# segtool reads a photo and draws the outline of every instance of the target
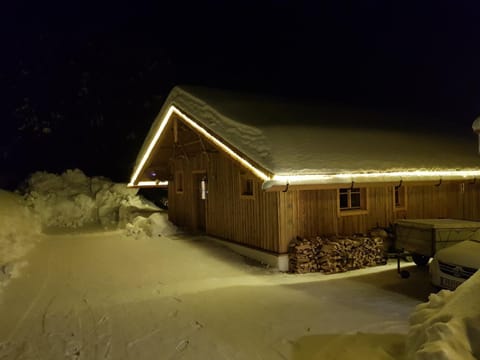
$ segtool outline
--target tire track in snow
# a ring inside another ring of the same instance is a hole
[[[13,329],[7,338],[7,342],[11,343],[12,340],[19,330],[21,325],[25,322],[26,319],[30,314],[41,298],[46,288],[51,276],[51,269],[52,253],[50,249],[49,251],[47,265],[47,270],[46,275],[42,284],[40,288],[26,310],[25,310],[20,319],[16,323]]]
[[[112,339],[110,317],[105,313],[97,314],[85,296],[81,296],[76,304],[72,303],[66,309],[64,297],[70,297],[70,293],[62,290],[54,295],[50,294],[53,288],[51,284],[55,273],[62,270],[57,268],[54,256],[54,252],[51,247],[47,247],[40,264],[45,271],[40,281],[35,279],[40,286],[34,290],[33,295],[12,325],[12,330],[7,333],[3,342],[0,342],[0,359],[28,359],[39,358],[52,359],[63,358],[72,360],[83,359],[97,359],[106,360],[111,359]],[[37,325],[33,329],[29,324],[32,319],[38,319]]]
[[[132,340],[127,343],[127,347],[130,348],[137,345],[137,344],[147,340],[151,337],[160,332],[161,332],[161,329],[156,329],[154,330],[153,330],[140,337],[136,338]]]
[[[45,308],[42,315],[42,334],[45,335],[46,333],[46,323],[48,312],[54,301],[56,297],[57,296],[53,296],[50,300]]]
[[[110,317],[106,314],[98,316],[88,303],[83,297],[78,303],[72,304],[70,309],[62,315],[58,313],[50,317],[51,321],[50,326],[46,325],[46,338],[48,346],[48,358],[64,358],[72,360],[83,359],[99,360],[110,359],[111,345],[111,326]]]

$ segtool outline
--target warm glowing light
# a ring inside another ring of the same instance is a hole
[[[480,170],[415,170],[413,171],[375,172],[367,173],[353,173],[298,175],[292,174],[278,175],[274,175],[271,180],[264,184],[264,188],[268,188],[277,185],[325,184],[346,184],[351,182],[362,183],[405,181],[462,180],[480,178]]]
[[[141,186],[168,186],[168,181],[141,181],[136,185]]]
[[[258,177],[265,182],[264,188],[268,188],[272,186],[290,184],[290,185],[301,184],[330,184],[354,182],[360,183],[398,181],[414,181],[453,180],[472,179],[480,176],[480,170],[424,170],[402,171],[358,173],[318,174],[307,175],[287,174],[269,176],[240,155],[201,126],[173,105],[170,106],[163,116],[153,137],[142,155],[128,186],[166,186],[169,182],[147,181],[141,181],[136,184],[139,175],[143,171],[148,160],[152,154],[154,148],[165,129],[168,123],[174,114],[246,168]]]
[[[136,184],[130,182],[127,186],[129,187],[142,186],[148,187],[151,186],[156,186],[167,187],[168,185],[168,181],[160,181],[156,180],[158,181],[141,181]]]
[[[282,182],[312,182],[316,181],[327,182],[333,182],[336,180],[350,180],[354,179],[359,181],[372,179],[385,178],[385,180],[400,178],[405,180],[407,179],[411,180],[428,177],[429,178],[471,178],[479,176],[480,178],[480,170],[419,170],[417,171],[378,172],[366,173],[344,173],[325,175],[320,174],[318,175],[274,175],[272,180]]]
[[[248,161],[239,155],[229,147],[212,135],[206,130],[176,108],[172,105],[171,107],[174,109],[174,113],[180,117],[186,122],[194,128],[208,139],[223,150],[233,158],[239,162],[245,167],[251,171],[260,178],[265,181],[271,178],[260,170],[254,166]]]
[[[135,182],[137,179],[140,173],[143,169],[155,146],[160,136],[163,132],[169,120],[174,109],[172,105],[166,113],[163,118],[154,136],[149,144],[140,161],[138,166],[135,171],[128,186],[134,186]]]
[[[266,174],[251,164],[250,162],[243,158],[228,146],[212,135],[206,130],[195,122],[173,105],[171,105],[163,117],[155,134],[142,156],[140,161],[128,185],[129,186],[135,186],[138,177],[144,168],[146,163],[150,157],[154,147],[167,125],[173,114],[177,115],[179,117],[200,133],[217,146],[219,147],[233,158],[261,179],[265,181],[271,178]],[[139,182],[137,186],[148,186],[144,184],[149,182]]]

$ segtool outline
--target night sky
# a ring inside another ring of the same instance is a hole
[[[456,131],[470,132],[470,125],[480,113],[480,5],[475,1],[319,1],[272,0],[268,1],[204,1],[106,1],[100,2],[20,1],[2,6],[0,26],[2,53],[0,60],[1,129],[0,134],[0,187],[13,188],[31,172],[39,170],[58,172],[77,167],[92,175],[105,175],[117,181],[127,181],[136,156],[151,123],[170,89],[178,83],[316,99],[320,101],[420,115],[426,123],[441,122]]]

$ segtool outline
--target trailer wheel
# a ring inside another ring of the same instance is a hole
[[[414,263],[418,266],[424,266],[428,264],[430,257],[415,253],[412,253],[412,258]]]

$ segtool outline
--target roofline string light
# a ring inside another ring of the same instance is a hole
[[[154,147],[161,135],[164,131],[172,115],[174,113],[213,143],[219,147],[245,167],[251,171],[257,176],[264,181],[272,179],[266,174],[257,168],[244,158],[242,157],[229,147],[211,134],[206,130],[173,105],[171,105],[163,117],[155,134],[148,146],[139,163],[139,165],[136,169],[132,177],[128,186],[135,186],[135,183],[139,175],[144,168],[147,161],[150,157]],[[144,184],[144,182],[138,182],[139,187],[140,183]]]
[[[348,173],[328,174],[288,175],[274,175],[271,180],[281,182],[296,182],[300,183],[305,182],[313,182],[317,181],[322,182],[349,181],[353,178],[357,181],[362,181],[375,180],[381,178],[390,181],[401,179],[402,180],[411,180],[427,178],[431,179],[446,178],[457,178],[455,179],[480,177],[480,170],[414,170],[410,171],[382,172],[360,173]]]
[[[138,186],[168,186],[168,181],[139,181],[138,184]]]
[[[173,105],[170,105],[153,137],[143,155],[128,185],[129,187],[138,186],[152,186],[165,185],[154,181],[141,181],[135,184],[140,174],[144,169],[145,165],[150,157],[156,144],[166,127],[173,114],[175,114],[197,131],[265,182],[270,181],[277,183],[289,184],[324,183],[341,183],[351,181],[355,178],[355,182],[381,181],[391,181],[401,179],[406,181],[425,180],[437,178],[452,179],[463,179],[480,177],[480,170],[422,170],[383,172],[357,173],[319,174],[309,174],[301,175],[289,174],[269,176],[233,150],[217,138],[212,135],[205,129]]]

